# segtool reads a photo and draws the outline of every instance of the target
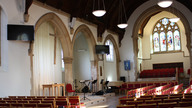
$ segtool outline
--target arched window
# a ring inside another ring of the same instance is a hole
[[[180,32],[179,28],[177,24],[178,23],[170,22],[168,18],[163,18],[159,20],[154,27],[153,31],[152,35],[153,33],[153,39],[152,37],[153,43],[153,50],[154,54],[156,52],[165,52],[176,51],[180,51],[181,49]]]
[[[110,54],[107,54],[106,57],[106,61],[113,61],[114,57],[113,56],[113,43],[109,40],[108,39],[105,43],[105,45],[109,45],[109,50]]]

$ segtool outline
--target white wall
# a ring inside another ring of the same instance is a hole
[[[8,41],[7,38],[7,24],[23,24],[23,16],[20,15],[24,14],[19,5],[22,1],[5,0],[1,0],[0,2],[1,8],[2,6],[1,17],[1,52],[2,64],[0,68],[0,83],[1,87],[0,92],[0,97],[2,97],[10,95],[30,95],[30,90],[31,86],[30,81],[30,60],[28,54],[29,43],[28,42],[14,41]]]
[[[91,68],[90,57],[88,44],[86,39],[83,33],[79,32],[77,35],[75,42],[73,52],[74,52],[73,56],[74,54],[73,63],[73,75],[74,79],[77,79],[77,84],[79,89],[81,86],[82,85],[78,82],[81,80],[91,80]]]

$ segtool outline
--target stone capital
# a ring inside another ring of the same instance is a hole
[[[64,57],[64,63],[67,64],[72,64],[73,58],[71,57]]]

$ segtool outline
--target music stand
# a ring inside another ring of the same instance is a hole
[[[107,82],[106,80],[105,85],[108,91],[108,86],[107,86],[109,82],[108,80]]]
[[[84,92],[84,97],[80,99],[83,100],[81,99],[85,100],[86,100],[86,99],[90,101],[90,99],[85,96],[85,92],[86,94],[89,90],[89,88],[90,87],[86,86],[82,89],[83,94]]]
[[[97,80],[94,80],[92,83],[92,92],[95,92],[95,85],[97,82]]]
[[[90,83],[90,80],[83,80],[85,81],[81,81],[79,82],[84,84],[84,86],[82,90],[83,94],[84,92],[84,97],[80,99],[83,100],[81,99],[85,100],[86,100],[86,99],[90,101],[90,99],[88,99],[85,95],[85,93],[89,92],[89,87],[88,87]],[[87,83],[89,81],[88,85],[86,85],[86,81]]]

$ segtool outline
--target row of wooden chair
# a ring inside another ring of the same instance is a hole
[[[10,96],[7,98],[2,98],[1,97],[0,102],[3,106],[5,103],[5,106],[9,104],[13,106],[12,104],[15,104],[13,105],[18,104],[19,106],[19,103],[22,108],[21,104],[23,104],[24,107],[26,103],[27,104],[37,104],[32,107],[38,107],[38,104],[50,104],[53,106],[50,108],[60,107],[58,106],[73,107],[77,107],[77,108],[81,106],[82,105],[84,104],[80,103],[80,99],[79,96],[71,96],[67,97],[61,96],[63,97],[59,96],[61,97],[24,97],[14,96]]]
[[[152,96],[154,95],[141,96],[141,97],[137,99],[133,98],[123,98],[125,99],[121,98],[119,100],[119,106],[118,104],[117,108],[147,108],[145,107],[154,108],[158,108],[156,107],[162,108],[163,106],[163,108],[167,105],[171,107],[172,106],[177,107],[192,106],[192,94],[172,94],[170,95],[160,95]],[[168,105],[171,104],[173,105]],[[172,104],[173,103],[175,104]]]
[[[192,101],[188,102],[177,102],[179,103],[175,102],[162,103],[158,103],[158,105],[154,103],[148,104],[144,103],[136,105],[138,106],[134,105],[117,105],[117,108],[168,108],[181,107],[185,107],[192,106]]]
[[[173,86],[178,84],[178,81],[154,81],[156,82],[152,81],[148,81],[144,82],[127,82],[123,83],[119,89],[119,93],[123,91],[126,93],[126,91],[135,89],[144,87],[148,86],[152,86],[155,85],[157,87],[165,85],[170,84]]]
[[[53,108],[52,104],[50,103],[0,103],[0,107],[5,107],[14,108],[12,107],[16,108],[20,107],[18,108],[26,108],[24,107],[29,108],[27,107],[33,108],[37,108],[35,107],[40,108]]]
[[[146,100],[158,100],[158,99],[162,100],[163,103],[163,99],[170,99],[179,98],[181,102],[182,101],[192,101],[192,94],[171,94],[169,95],[149,95],[141,96],[141,97],[136,99],[134,98],[119,98],[119,105],[126,104],[126,101],[143,100],[143,101]]]

